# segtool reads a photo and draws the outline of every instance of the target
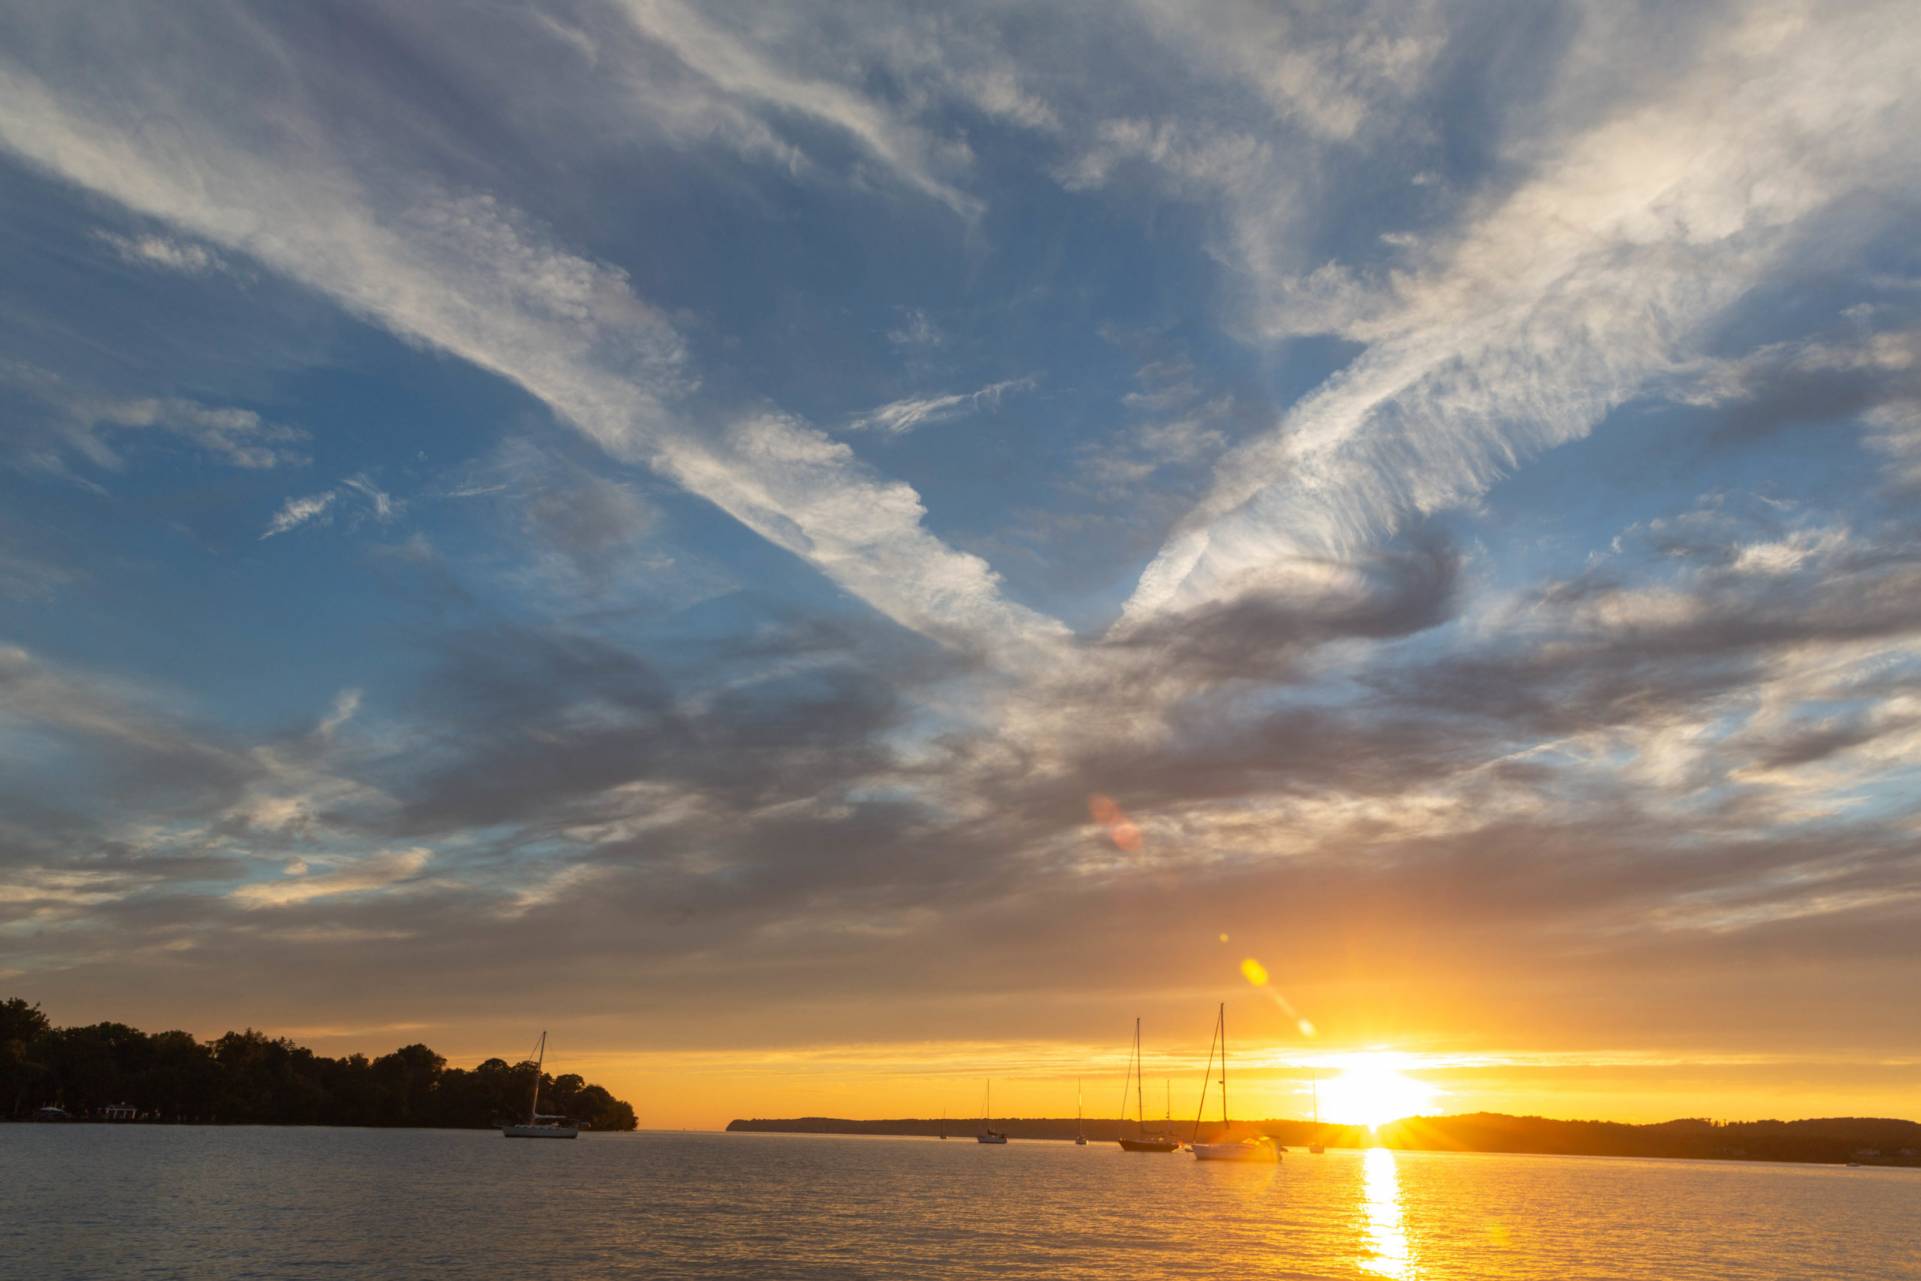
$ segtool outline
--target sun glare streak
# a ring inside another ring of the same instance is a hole
[[[1357,1262],[1361,1271],[1393,1281],[1412,1281],[1417,1275],[1411,1255],[1400,1198],[1397,1161],[1393,1152],[1383,1148],[1372,1148],[1363,1156],[1363,1193],[1366,1218],[1366,1251]]]
[[[1318,1034],[1314,1024],[1303,1016],[1299,1012],[1285,996],[1271,986],[1269,973],[1259,960],[1251,956],[1243,959],[1240,966],[1242,974],[1249,984],[1264,995],[1293,1020],[1302,1036],[1311,1038]],[[1224,933],[1220,939],[1227,942],[1227,937]]]

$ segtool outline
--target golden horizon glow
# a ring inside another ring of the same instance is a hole
[[[1309,1119],[1317,1086],[1322,1119],[1349,1124],[1341,1115],[1348,1067],[1384,1065],[1424,1091],[1385,1112],[1428,1115],[1485,1112],[1644,1124],[1688,1117],[1751,1120],[1768,1117],[1915,1116],[1913,1057],[1825,1052],[1809,1054],[1488,1048],[1416,1049],[1382,1039],[1311,1048],[1230,1009],[1237,1030],[1230,1071],[1232,1114],[1237,1120]],[[635,1104],[646,1129],[720,1129],[734,1118],[824,1116],[871,1119],[973,1115],[979,1109],[982,1077],[992,1074],[996,1113],[1012,1117],[1073,1117],[1079,1083],[1088,1117],[1120,1117],[1119,1083],[1127,1073],[1127,1046],[1086,1040],[1041,1038],[833,1041],[779,1046],[635,1048],[600,1028],[560,1025],[552,1033],[553,1070],[578,1072]],[[424,1039],[458,1067],[524,1052],[520,1025],[471,1031],[451,1022],[414,1032],[388,1022],[361,1026],[305,1025],[297,1038],[325,1055],[384,1054],[408,1040]],[[1207,1041],[1205,1023],[1150,1048],[1149,1114],[1160,1114],[1161,1079],[1171,1080],[1173,1114],[1190,1120],[1198,1109]],[[209,1021],[188,1030],[211,1038],[234,1021]],[[110,1019],[119,1011],[105,1007],[89,1017]]]
[[[1406,1074],[1403,1069],[1412,1061],[1408,1055],[1376,1050],[1343,1056],[1337,1060],[1342,1068],[1337,1075],[1319,1084],[1319,1109],[1322,1120],[1345,1125],[1364,1125],[1371,1128],[1430,1110],[1441,1092],[1435,1086]]]

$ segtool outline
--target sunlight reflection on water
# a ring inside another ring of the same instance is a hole
[[[1366,1216],[1366,1252],[1360,1260],[1360,1267],[1365,1272],[1395,1281],[1413,1281],[1418,1275],[1411,1257],[1403,1217],[1397,1164],[1393,1153],[1383,1148],[1372,1148],[1363,1157],[1363,1204]]]

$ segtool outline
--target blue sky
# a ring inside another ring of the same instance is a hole
[[[1546,1054],[1803,1071],[1807,1108],[1856,1106],[1839,1060],[1897,1071],[1921,1049],[1885,1008],[1914,979],[1921,869],[1912,856],[1921,586],[1921,263],[1915,259],[1914,28],[1897,6],[1358,5],[744,6],[584,0],[543,4],[7,6],[0,41],[0,976],[63,1018],[275,1026],[374,1049],[396,1027],[472,1053],[539,1017],[606,1055],[952,1040],[1105,1044],[1137,1006],[1184,1011],[1258,952],[1329,1048],[1381,1043],[1525,1066]],[[1321,1052],[1265,1005],[1276,1065]]]

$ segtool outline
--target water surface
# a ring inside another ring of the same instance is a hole
[[[696,1134],[586,1134],[578,1142],[506,1141],[494,1132],[227,1127],[0,1126],[0,1277],[43,1281],[141,1279],[744,1277],[1386,1278],[1390,1280],[1619,1278],[1921,1278],[1921,1171],[1591,1158],[1371,1152],[1290,1153],[1280,1167],[1198,1163],[1188,1156],[1130,1156],[1113,1147],[1015,1141],[1004,1148],[922,1139]]]

